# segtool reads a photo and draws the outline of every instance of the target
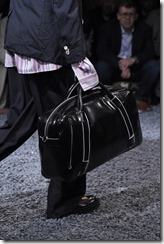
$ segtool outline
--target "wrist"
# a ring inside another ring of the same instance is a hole
[[[134,56],[132,57],[133,61],[133,64],[137,64],[139,62],[136,56]]]

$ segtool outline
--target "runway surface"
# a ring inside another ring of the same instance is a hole
[[[0,162],[0,190],[1,197],[0,206],[0,240],[15,241],[159,241],[161,238],[160,227],[161,229],[160,196],[160,104],[153,107],[152,111],[139,114],[140,118],[143,135],[143,141],[141,145],[108,162],[87,174],[87,194],[93,194],[100,198],[100,207],[92,213],[84,215],[73,215],[57,220],[46,220],[45,215],[48,180],[41,176],[37,133],[33,134],[24,144],[9,156]],[[5,115],[0,114],[0,124],[4,123]]]

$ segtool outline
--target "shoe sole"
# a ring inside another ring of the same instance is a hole
[[[54,218],[56,219],[60,219],[64,217],[66,217],[73,214],[78,214],[78,215],[90,213],[97,209],[98,208],[100,204],[98,199],[96,197],[95,201],[87,206],[83,207],[78,207],[74,210],[72,210],[66,213],[61,216],[57,217]]]
[[[85,207],[78,207],[77,210],[77,214],[85,214],[93,211],[98,208],[100,204],[98,199],[96,198],[94,202]]]

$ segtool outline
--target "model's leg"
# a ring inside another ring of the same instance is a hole
[[[25,79],[24,75],[18,74],[16,68],[8,68],[7,73],[8,71],[8,77],[9,91],[10,109],[7,113],[7,120],[6,120],[4,125],[0,127],[1,128],[7,128],[12,126],[17,120],[22,113],[24,109],[25,109],[32,97],[31,94],[28,83],[25,80]]]
[[[0,128],[0,161],[9,155],[19,147],[36,131],[37,127],[37,120],[36,113],[34,105],[33,98],[30,91],[28,81],[26,80],[26,76],[17,73],[16,68],[11,68],[8,70],[9,74],[9,79],[10,99],[11,105],[10,109],[7,114],[7,119],[5,123]]]
[[[101,60],[100,60],[96,62],[95,65],[94,64],[96,70],[99,77],[100,82],[106,85],[110,85],[114,83],[117,79],[116,73],[117,74],[121,75],[120,74],[119,70],[115,70],[117,69],[113,67],[113,65],[108,62]]]
[[[55,179],[50,181],[48,192],[47,209],[47,218],[52,218],[59,217],[65,215],[75,209],[81,197],[85,195],[86,189],[86,175],[85,175],[71,182],[63,182],[56,180]]]
[[[139,89],[136,95],[136,99],[139,100],[143,101],[147,103],[149,102],[150,97],[152,89],[158,81],[160,73],[160,66],[158,61],[156,60],[152,60],[145,62],[145,64],[137,71],[134,74],[134,80],[137,82],[139,82]]]
[[[95,198],[83,199],[84,206],[80,207],[78,205],[80,201],[81,204],[81,196],[85,195],[86,187],[86,176],[84,175],[76,180],[69,182],[63,182],[55,179],[50,181],[48,192],[47,213],[47,218],[55,218],[62,217],[68,215],[72,213],[84,213],[90,211],[94,209],[99,205]],[[57,71],[47,72],[28,76],[29,80],[30,87],[33,94],[34,101],[37,113],[39,115],[51,109],[56,107],[66,96],[69,88],[74,81],[74,75],[72,70],[68,68],[63,68]]]

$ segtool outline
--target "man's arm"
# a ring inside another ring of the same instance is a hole
[[[108,21],[99,28],[97,41],[96,42],[96,59],[99,60],[104,60],[111,63],[116,66],[118,66],[118,63],[119,59],[117,56],[118,53],[120,48],[121,32],[119,25],[114,21]]]
[[[152,33],[152,29],[147,25],[144,23],[142,23],[142,27],[140,27],[134,35],[133,50],[133,57],[134,55],[137,59],[139,64],[142,64],[148,60],[149,60],[155,57],[155,53],[153,43]]]

